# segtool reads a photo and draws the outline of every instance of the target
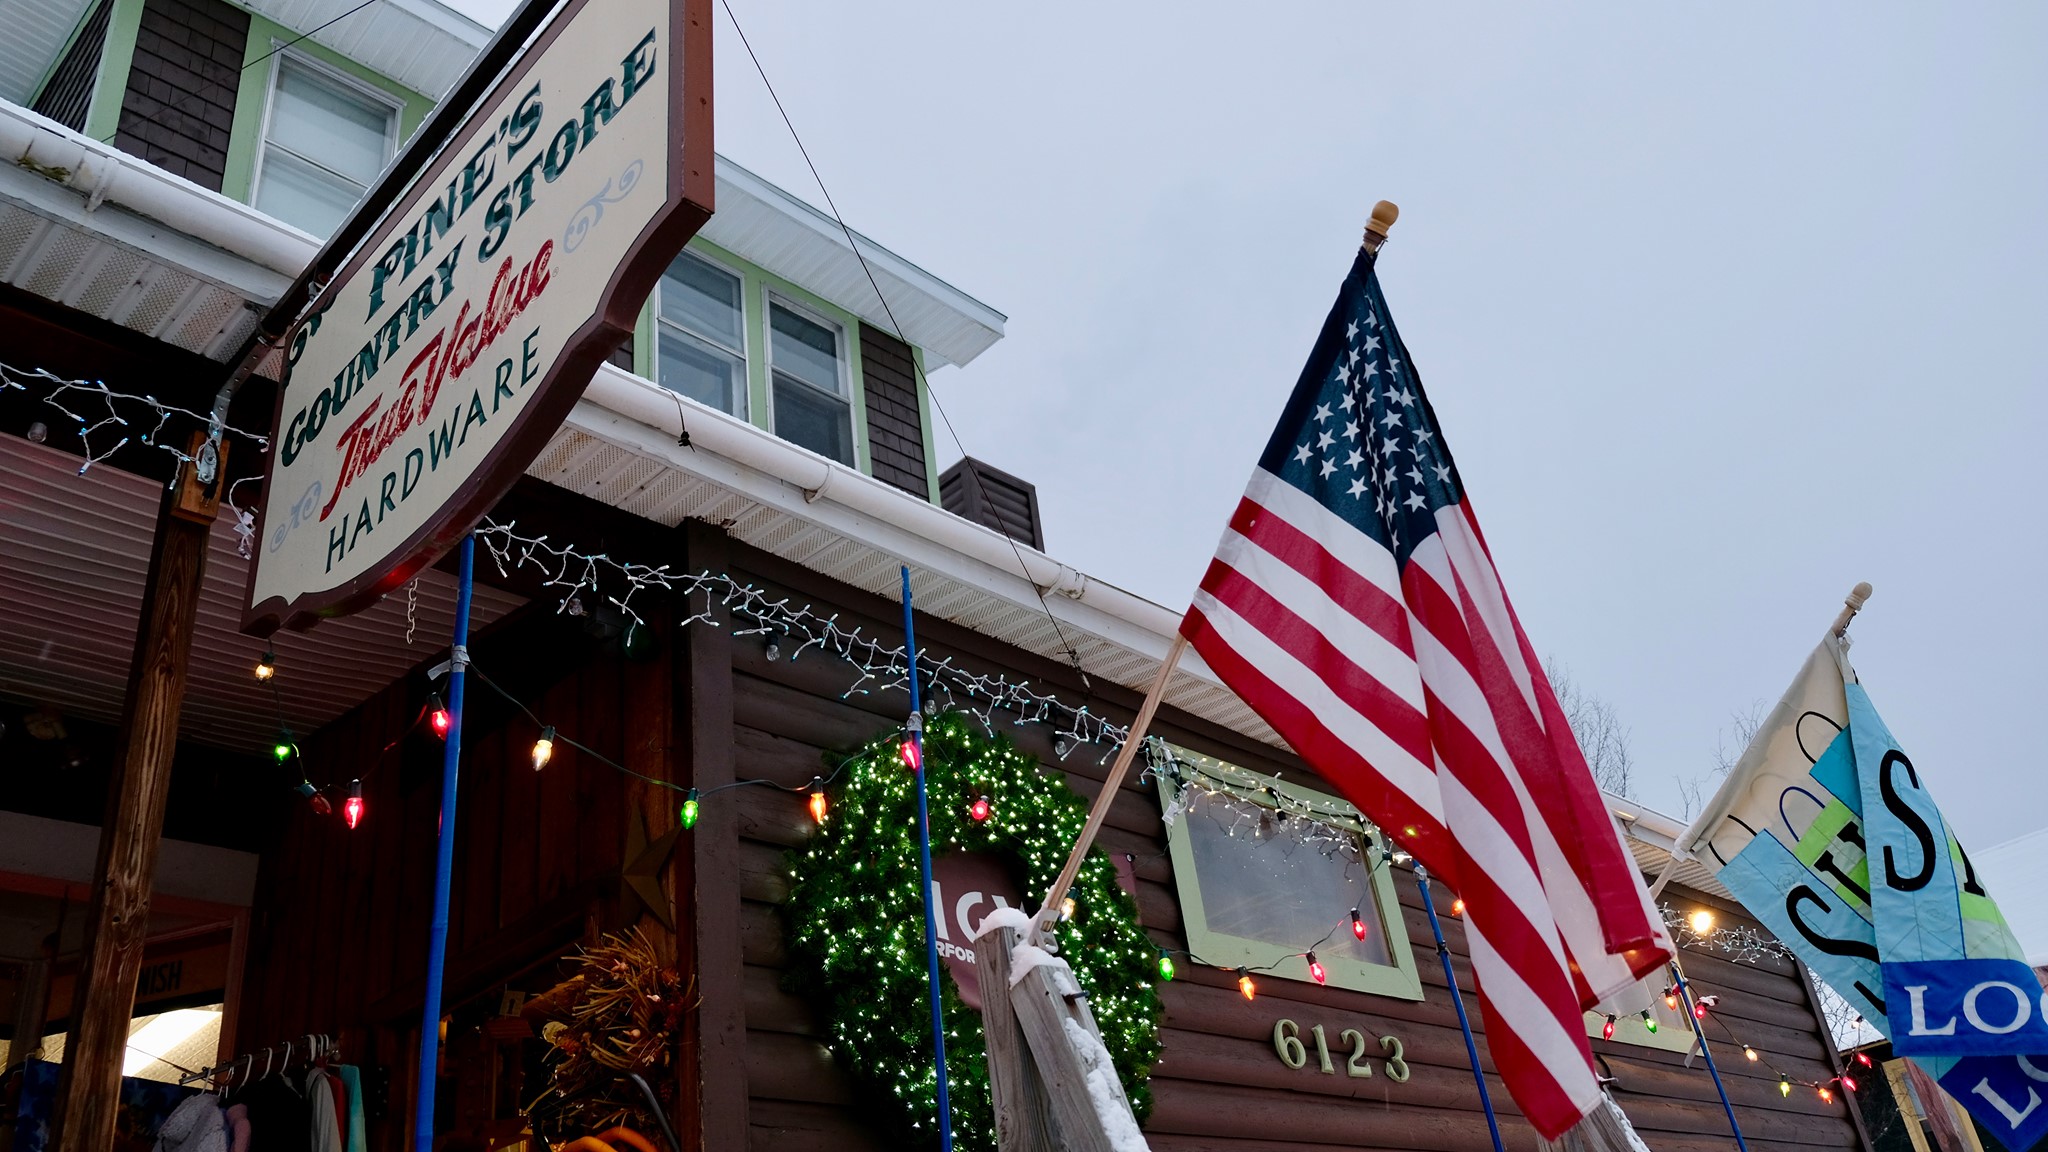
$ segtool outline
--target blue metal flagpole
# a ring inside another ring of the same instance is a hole
[[[443,779],[434,898],[422,1016],[414,1148],[426,1152],[434,1147],[434,1126],[445,953],[455,837],[458,777],[464,717],[464,693],[474,562],[474,537],[465,536],[460,546],[458,595],[451,655],[447,704],[451,720],[445,741]]]
[[[1681,1008],[1688,1014],[1698,1044],[1730,1123],[1739,1150],[1748,1152],[1747,1146],[1704,1035],[1703,1024],[1689,985],[1674,957],[1669,966],[1679,992]]]
[[[1440,923],[1433,902],[1427,870],[1418,860],[1413,870],[1418,882],[1427,915],[1458,1019],[1495,1152],[1504,1152],[1503,1143],[1478,1056],[1476,1046]]]
[[[915,749],[919,844],[930,1010],[936,1065],[937,1102],[942,1152],[952,1152],[953,1144],[941,995],[942,991],[932,895],[932,863],[924,754],[920,688],[918,672],[918,649],[915,637],[910,572],[906,565],[900,569],[911,710],[906,726]]]

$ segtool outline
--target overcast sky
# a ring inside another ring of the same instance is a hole
[[[2041,747],[2026,735],[2044,684],[2044,350],[2048,224],[2048,7],[1851,5],[1557,6],[732,3],[848,223],[1010,316],[1007,337],[973,364],[932,378],[966,450],[1038,485],[1051,552],[1082,570],[1177,608],[1186,604],[1380,197],[1404,211],[1379,270],[1530,638],[1631,726],[1642,799],[1678,814],[1677,778],[1706,772],[1730,714],[1778,696],[1855,581],[1875,583],[1854,656],[1875,701],[1969,845],[1986,847],[2048,824]],[[815,203],[817,189],[721,9],[717,50],[717,149]],[[509,0],[455,0],[493,25]],[[961,454],[940,428],[942,464]]]

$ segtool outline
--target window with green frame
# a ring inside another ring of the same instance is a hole
[[[1262,976],[1312,981],[1304,953],[1314,951],[1332,986],[1414,1000],[1424,998],[1382,834],[1353,807],[1335,797],[1271,778],[1177,746],[1153,740],[1150,746],[1189,951],[1195,962],[1225,968],[1243,967]]]

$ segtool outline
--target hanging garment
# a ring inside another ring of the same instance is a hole
[[[339,1129],[339,1122],[327,1071],[316,1066],[308,1071],[304,1081],[309,1114],[310,1152],[344,1152]]]
[[[238,1103],[229,1106],[223,1113],[228,1136],[228,1152],[251,1152],[251,1125],[247,1105]]]
[[[188,1097],[173,1110],[159,1129],[155,1152],[230,1152],[219,1097],[207,1092],[201,1092]]]
[[[330,1091],[340,1147],[336,1152],[345,1152],[348,1136],[348,1097],[346,1088],[336,1069],[327,1068],[327,1084]]]
[[[308,1147],[308,1128],[311,1118],[305,1097],[287,1075],[281,1074],[258,1081],[249,1087],[234,1094],[236,1100],[246,1105],[251,1135],[250,1152],[298,1152]]]
[[[362,1096],[362,1082],[359,1069],[352,1065],[340,1065],[335,1069],[346,1091],[348,1106],[345,1125],[346,1152],[367,1152],[367,1137]]]

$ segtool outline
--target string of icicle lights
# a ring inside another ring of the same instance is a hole
[[[840,613],[825,614],[722,573],[680,571],[613,559],[517,532],[517,523],[487,519],[474,534],[503,577],[525,568],[544,574],[543,587],[560,590],[558,613],[583,615],[585,595],[610,605],[640,624],[645,623],[633,606],[634,599],[650,589],[680,595],[686,603],[703,604],[680,623],[716,626],[714,606],[725,608],[731,616],[733,637],[761,636],[769,658],[794,661],[816,649],[850,663],[860,675],[840,698],[889,691],[909,693],[909,659],[905,646],[865,636],[861,627],[840,624]],[[918,669],[928,711],[964,711],[992,732],[999,713],[1016,723],[1047,725],[1055,730],[1054,750],[1063,759],[1085,744],[1104,762],[1125,740],[1128,728],[1031,686],[1031,682],[958,668],[950,656],[936,659],[920,651]]]
[[[85,459],[77,471],[82,476],[132,442],[172,455],[182,469],[196,458],[162,436],[172,419],[183,416],[211,428],[210,416],[141,395],[119,391],[100,381],[63,378],[44,369],[22,369],[0,362],[0,394],[17,390],[39,400],[69,420]],[[245,439],[261,449],[267,448],[268,437],[223,424],[221,433]],[[38,420],[27,428],[28,440],[46,443],[53,430]]]

